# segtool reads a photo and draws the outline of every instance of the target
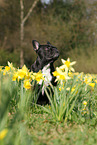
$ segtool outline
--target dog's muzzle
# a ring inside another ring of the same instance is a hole
[[[59,55],[59,54],[58,50],[56,54],[55,52],[54,59],[58,59]]]

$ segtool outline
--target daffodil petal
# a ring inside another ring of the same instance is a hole
[[[70,66],[74,65],[75,63],[76,65],[76,61],[74,61],[70,63]]]
[[[63,59],[61,59],[61,60],[64,65],[66,61]]]

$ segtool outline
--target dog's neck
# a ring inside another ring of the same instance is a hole
[[[36,60],[34,63],[34,65],[33,63],[31,67],[33,72],[38,72],[40,69],[44,75],[46,70],[46,76],[50,76],[48,77],[48,79],[49,77],[48,82],[50,81],[54,86],[56,85],[55,78],[56,77],[54,77],[52,72],[56,71],[55,70],[53,64],[53,62],[52,62],[48,64],[46,64],[43,62],[41,60],[38,56]],[[42,84],[40,81],[40,86]],[[47,75],[47,74],[48,74],[49,75]]]
[[[44,66],[42,70],[42,73],[45,80],[44,82],[46,85],[50,82],[52,81],[52,75],[50,67],[50,64],[48,64]],[[39,83],[41,86],[42,82],[42,81],[40,81]]]
[[[42,93],[43,96],[44,92],[44,87],[50,86],[49,85],[49,84],[52,80],[53,76],[52,78],[52,75],[50,67],[50,63],[46,65],[45,65],[41,71],[42,71],[43,76],[45,80],[44,79],[44,84],[42,78],[39,83],[39,85],[42,85],[43,82]]]

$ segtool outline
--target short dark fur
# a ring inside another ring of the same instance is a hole
[[[54,61],[58,59],[59,55],[59,53],[56,47],[52,46],[48,41],[46,45],[40,45],[39,42],[38,42],[35,40],[33,40],[32,43],[34,49],[38,55],[36,61],[35,61],[33,65],[32,63],[31,70],[34,72],[38,72],[38,71],[43,69],[47,64],[50,64],[50,73],[52,77],[51,84],[55,86],[56,84],[55,79],[56,79],[53,75],[53,73],[55,70],[53,65]],[[45,93],[44,94],[40,93],[37,101],[38,104],[47,104],[49,101]],[[40,86],[39,87],[40,89]]]

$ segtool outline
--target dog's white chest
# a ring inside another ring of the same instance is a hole
[[[43,77],[45,78],[44,83],[47,87],[49,85],[49,81],[50,83],[52,79],[52,76],[50,72],[50,64],[49,64],[45,66],[42,70]],[[43,80],[42,80],[38,83],[41,85]]]

